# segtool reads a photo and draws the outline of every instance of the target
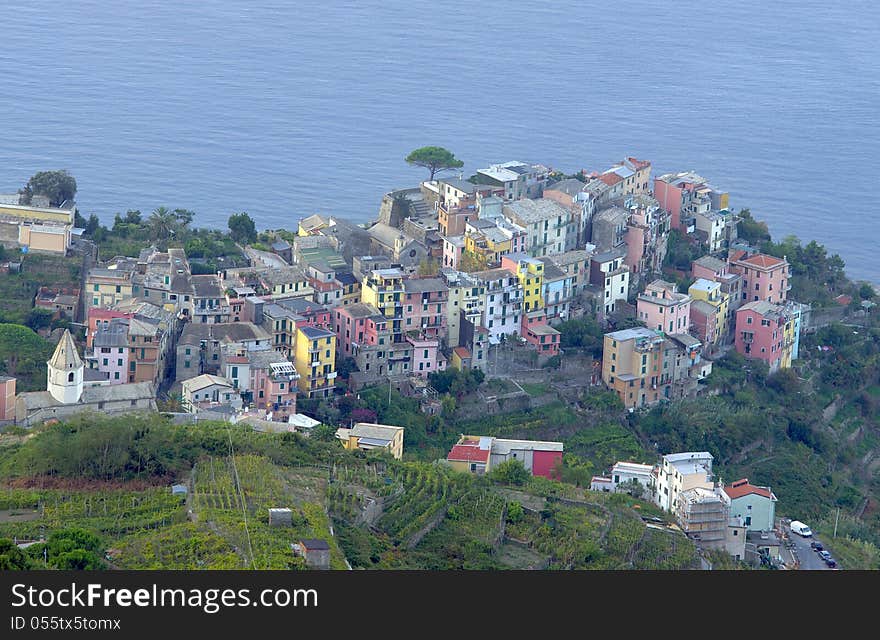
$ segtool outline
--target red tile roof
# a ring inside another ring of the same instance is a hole
[[[756,494],[768,498],[774,497],[770,490],[765,487],[760,487],[749,484],[748,479],[743,479],[724,487],[724,491],[732,500],[750,494]]]
[[[456,444],[447,456],[447,460],[452,461],[480,462],[487,463],[490,451],[488,449],[480,450],[476,442],[472,444]]]
[[[471,357],[471,353],[467,348],[462,346],[458,346],[452,350],[463,360]]]
[[[784,264],[782,259],[764,254],[757,254],[740,261],[761,268],[769,268]]]
[[[846,294],[842,294],[833,299],[838,303],[843,306],[849,305],[852,301],[852,297]]]
[[[639,160],[639,159],[632,157],[627,157],[627,159],[632,165],[638,169],[642,169],[651,165],[650,161]]]
[[[599,180],[610,186],[613,186],[624,179],[614,172],[608,172],[610,173],[605,173],[597,177]]]

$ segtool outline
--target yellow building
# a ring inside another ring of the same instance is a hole
[[[71,237],[74,220],[74,210],[49,207],[38,207],[6,203],[0,203],[0,239],[9,242],[17,242],[20,247],[27,247],[27,251],[37,251],[64,255],[71,244]]]
[[[404,281],[407,277],[399,268],[387,268],[370,271],[364,278],[361,288],[361,302],[375,306],[389,321],[392,342],[402,342],[403,303],[405,296]]]
[[[351,428],[341,428],[337,430],[336,436],[342,443],[345,449],[350,450],[359,449],[367,451],[377,449],[388,451],[394,458],[400,460],[403,453],[404,428],[402,427],[370,423],[357,423]]]
[[[662,391],[657,388],[664,384],[663,360],[664,338],[643,326],[605,334],[603,351],[602,376],[604,383],[618,395],[627,409],[656,403],[662,396]]]
[[[85,290],[83,297],[88,308],[100,308],[112,306],[133,298],[141,293],[141,288],[133,280],[133,272],[123,269],[112,269],[97,267],[90,270],[86,279]]]
[[[297,232],[298,236],[305,237],[318,234],[323,229],[329,226],[329,221],[324,219],[321,215],[315,214],[304,219],[299,222]]]
[[[297,329],[295,344],[295,367],[300,376],[298,383],[300,390],[310,398],[330,396],[335,384],[336,373],[335,366],[336,337],[333,332],[318,328],[306,326]]]
[[[310,297],[314,295],[314,289],[309,282],[308,275],[298,267],[288,267],[268,270],[260,273],[260,279],[264,289],[270,291],[273,298]]]
[[[516,274],[523,290],[523,309],[526,313],[544,308],[543,285],[544,263],[523,253],[502,256],[502,268],[507,269]]]
[[[712,343],[716,344],[722,342],[728,334],[729,330],[729,295],[721,290],[721,284],[704,278],[698,278],[689,288],[688,293],[694,301],[702,300],[712,306],[716,309],[717,326],[717,333]]]
[[[445,271],[440,273],[444,279],[448,288],[447,319],[447,345],[451,348],[462,344],[460,337],[462,317],[475,326],[479,326],[485,300],[485,288],[480,281],[463,272],[453,271]]]

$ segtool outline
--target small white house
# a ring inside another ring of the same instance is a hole
[[[184,406],[189,413],[196,413],[201,408],[215,407],[221,405],[227,405],[237,410],[242,409],[242,401],[239,393],[227,379],[209,374],[203,374],[182,382],[182,394]]]

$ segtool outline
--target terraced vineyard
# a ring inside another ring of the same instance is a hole
[[[331,568],[345,568],[344,557],[329,532],[329,520],[321,504],[297,501],[293,488],[284,471],[262,456],[250,455],[237,455],[234,460],[230,457],[214,457],[198,463],[193,471],[193,505],[197,522],[203,527],[230,543],[238,557],[241,568],[272,569],[305,568],[302,559],[293,556],[290,544],[304,538],[322,538],[331,545]],[[268,508],[289,508],[293,511],[291,527],[269,527],[268,520]]]
[[[171,494],[168,488],[156,488],[139,491],[127,491],[123,490],[76,492],[51,490],[43,491],[8,489],[0,489],[0,510],[25,511],[36,511],[40,516],[25,522],[0,522],[0,537],[16,537],[20,539],[36,539],[42,534],[60,528],[81,527],[92,531],[107,539],[115,539],[138,532],[155,530],[185,520],[186,516],[182,498]]]

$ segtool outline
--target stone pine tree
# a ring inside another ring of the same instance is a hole
[[[446,170],[460,168],[464,165],[463,161],[456,159],[453,153],[444,148],[435,146],[426,146],[413,151],[405,158],[406,162],[412,165],[427,168],[430,174],[430,180],[433,181],[436,173]]]
[[[28,182],[20,191],[22,204],[30,205],[35,195],[46,196],[49,200],[50,207],[58,207],[66,201],[72,201],[75,197],[77,190],[76,179],[66,170],[58,170],[56,171],[44,171],[38,172],[31,177]]]

